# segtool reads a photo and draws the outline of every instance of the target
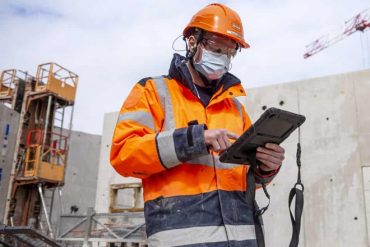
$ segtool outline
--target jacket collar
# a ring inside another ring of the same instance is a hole
[[[188,68],[186,64],[187,59],[179,54],[175,53],[171,62],[170,68],[169,71],[169,77],[174,78],[175,80],[179,82],[192,91],[192,92],[196,97],[196,92],[195,92],[193,83],[191,75]],[[240,80],[235,76],[232,74],[227,72],[220,80],[217,84],[216,88],[215,89],[215,93],[216,91],[217,93],[222,86],[222,91],[221,93],[227,90],[231,87],[235,85],[241,84]]]

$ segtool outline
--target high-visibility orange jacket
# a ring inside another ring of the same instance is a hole
[[[221,163],[217,153],[209,150],[205,144],[204,137],[204,128],[213,129],[222,128],[241,135],[251,124],[243,105],[235,98],[246,94],[238,78],[229,73],[225,74],[217,85],[209,104],[205,106],[199,100],[183,57],[175,53],[168,76],[143,79],[136,84],[121,108],[113,138],[110,160],[113,167],[121,175],[141,178],[143,183],[145,207],[146,230],[150,246],[256,246],[253,216],[253,206],[245,199],[247,166]],[[276,172],[264,177],[257,172],[255,176],[257,185],[263,179],[268,182],[273,178]]]

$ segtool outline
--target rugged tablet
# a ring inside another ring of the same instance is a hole
[[[243,164],[241,163],[249,163],[249,157],[256,154],[256,147],[263,146],[267,143],[273,143],[280,144],[297,128],[305,121],[305,116],[286,111],[276,108],[268,108],[261,116],[250,128],[243,133],[233,144],[220,155],[220,162]]]

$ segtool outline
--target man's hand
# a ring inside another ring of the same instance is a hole
[[[284,158],[285,149],[280,146],[276,144],[271,143],[267,143],[264,147],[259,147],[257,148],[256,157],[256,159],[263,163],[260,165],[260,169],[264,171],[271,171],[276,170],[281,166],[283,161],[285,157]]]
[[[215,151],[222,151],[228,148],[232,144],[229,139],[231,139],[235,140],[239,137],[237,134],[230,132],[225,129],[213,129],[211,130],[205,130],[204,133],[205,142],[207,146],[208,146]]]

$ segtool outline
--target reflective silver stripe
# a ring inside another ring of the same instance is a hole
[[[188,161],[185,163],[193,164],[197,164],[204,165],[208,166],[213,167],[213,160],[212,155],[208,154],[209,155],[202,156]]]
[[[248,240],[256,239],[255,230],[255,226],[253,225],[225,225],[227,232],[229,240],[241,241]]]
[[[131,120],[136,122],[142,125],[152,129],[154,130],[155,128],[154,121],[152,116],[150,113],[143,111],[137,111],[133,112],[127,112],[123,113],[118,116],[117,124],[121,123],[123,121],[127,120]]]
[[[252,240],[256,239],[255,234],[255,229],[254,225],[227,225],[225,226],[216,226],[194,227],[190,228],[176,229],[165,231],[159,232],[150,236],[148,239],[149,241],[149,246],[159,246],[163,247],[178,246],[206,243],[213,243],[229,241],[239,241]]]
[[[240,166],[240,164],[224,163],[219,160],[219,156],[217,155],[212,156],[211,154],[203,156],[190,160],[185,163],[196,164],[204,165],[212,167],[215,165],[216,168],[219,169],[231,169],[235,167]]]
[[[175,128],[174,118],[173,109],[171,101],[171,96],[168,89],[165,79],[162,77],[155,77],[153,79],[155,83],[157,89],[158,95],[160,99],[162,107],[165,113],[165,118],[162,130],[170,130]]]
[[[224,163],[219,160],[219,156],[217,155],[213,156],[215,157],[215,162],[216,168],[221,169],[230,169],[238,166],[242,166],[244,165],[238,164],[228,163]]]
[[[170,130],[168,131],[164,131],[160,132],[157,136],[157,142],[159,155],[163,165],[169,168],[173,167],[181,163],[178,159],[176,154],[174,142],[173,137],[174,130]]]
[[[244,107],[242,105],[237,98],[233,98],[233,99],[238,111],[239,111],[240,116],[244,123],[243,110],[242,108]]]

